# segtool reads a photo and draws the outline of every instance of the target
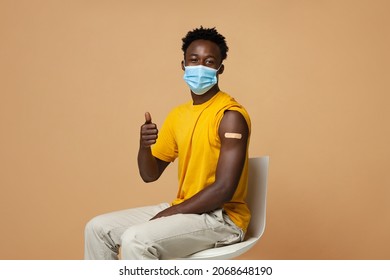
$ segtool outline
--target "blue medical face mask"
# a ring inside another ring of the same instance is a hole
[[[212,88],[217,82],[217,73],[222,65],[222,63],[219,68],[215,69],[201,65],[193,66],[184,66],[185,70],[183,78],[190,88],[192,92],[198,95],[202,95]]]

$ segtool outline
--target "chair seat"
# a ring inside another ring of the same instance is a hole
[[[214,248],[209,249],[195,253],[182,259],[193,260],[216,260],[221,259],[221,255],[222,256],[227,259],[231,259],[240,255],[244,253],[254,246],[256,242],[257,242],[259,238],[252,237],[242,242],[226,246]]]

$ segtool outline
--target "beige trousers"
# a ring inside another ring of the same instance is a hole
[[[234,224],[223,210],[219,209],[209,213],[199,214],[179,214],[150,221],[151,218],[159,212],[168,207],[169,203],[163,203],[158,205],[124,210],[101,215],[94,218],[87,223],[85,230],[85,259],[118,259],[119,248],[121,248],[121,253],[122,259],[133,259],[137,260],[148,259],[173,259],[187,256],[193,253],[209,248],[222,246],[239,242],[243,240],[244,236],[243,231]]]

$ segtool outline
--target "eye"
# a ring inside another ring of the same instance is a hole
[[[197,56],[191,56],[190,58],[189,56],[188,62],[192,64],[197,63],[198,63],[199,60]]]
[[[216,62],[212,59],[208,59],[204,62],[206,62],[206,65],[213,66],[215,63]]]

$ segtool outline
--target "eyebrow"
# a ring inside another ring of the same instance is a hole
[[[209,55],[204,56],[207,58],[211,58],[218,59],[213,55],[209,54]],[[190,56],[199,56],[199,54],[192,53],[190,54],[188,55]]]

